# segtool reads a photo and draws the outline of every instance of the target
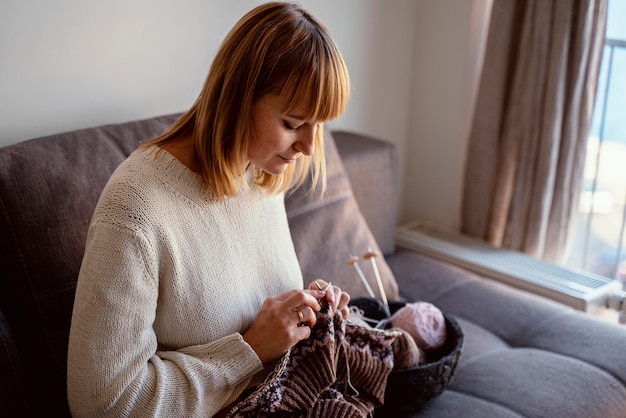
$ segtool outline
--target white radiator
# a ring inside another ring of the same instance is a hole
[[[620,281],[586,272],[559,266],[516,251],[500,249],[468,236],[452,232],[421,222],[413,222],[398,227],[396,242],[399,247],[404,247],[465,268],[487,278],[493,279],[523,290],[549,298],[585,312],[595,313],[599,310],[609,307],[615,309],[611,302],[615,298],[623,297],[622,286]]]

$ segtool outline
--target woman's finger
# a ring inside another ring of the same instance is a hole
[[[341,313],[344,319],[347,319],[349,314],[349,309],[350,295],[346,292],[341,292],[340,300],[339,301],[338,305],[338,309]]]
[[[317,300],[310,291],[288,292],[287,296],[283,295],[267,298],[249,329],[243,335],[244,339],[258,355],[264,365],[277,359],[299,341],[309,338],[311,332],[310,328],[315,325],[316,319],[315,312],[321,309]],[[321,297],[325,294],[321,292]]]
[[[320,290],[313,290],[309,289],[303,290],[294,289],[284,293],[270,297],[268,300],[285,303],[286,307],[292,305],[296,307],[301,306],[310,306],[314,307],[318,305],[317,300],[325,296],[325,292]]]
[[[301,327],[296,327],[293,332],[293,335],[297,342],[305,340],[309,338],[311,333],[311,328],[308,326],[299,326]]]

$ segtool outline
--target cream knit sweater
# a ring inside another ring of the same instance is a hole
[[[192,417],[209,417],[236,399],[255,375],[263,370],[259,358],[242,337],[267,297],[295,288],[302,288],[302,278],[288,228],[282,195],[268,195],[256,186],[219,204],[203,192],[200,179],[166,151],[152,147],[134,152],[116,171],[103,191],[90,226],[85,253],[78,281],[70,335],[68,361],[68,396],[73,416]]]

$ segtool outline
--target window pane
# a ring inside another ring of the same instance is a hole
[[[624,119],[624,109],[626,109],[626,48],[620,47],[613,47],[612,66],[610,75],[611,79],[607,80],[609,73],[609,61],[611,57],[611,47],[605,46],[604,50],[601,70],[592,125],[590,135],[598,137],[603,134],[605,140],[622,142],[626,144],[626,122]],[[605,98],[605,92],[609,91],[606,105],[606,109],[603,109]],[[611,82],[607,90],[606,87],[606,82]],[[602,119],[604,116],[604,127],[602,127]]]
[[[579,216],[574,241],[567,264],[609,277],[617,277],[626,281],[626,259],[623,247],[626,243],[620,241],[623,237],[624,208],[626,195],[626,119],[623,115],[626,108],[626,48],[606,46],[604,52],[592,124],[588,142],[583,191],[580,198]]]
[[[626,39],[626,25],[624,24],[626,16],[626,0],[609,0],[608,6],[607,25],[606,34],[607,38],[616,39]]]

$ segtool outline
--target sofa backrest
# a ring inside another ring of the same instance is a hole
[[[69,416],[66,393],[67,348],[76,283],[82,259],[89,222],[102,189],[115,169],[137,146],[139,142],[161,134],[175,121],[178,114],[64,133],[0,148],[0,409],[5,416]],[[304,191],[290,194],[286,203],[291,229],[297,231],[294,241],[304,272],[322,277],[336,277],[332,281],[356,296],[366,291],[345,261],[348,251],[359,251],[370,245],[377,251],[387,254],[393,252],[397,185],[397,158],[395,147],[389,143],[345,132],[337,132],[337,147],[331,135],[327,135],[327,158],[329,165],[329,194],[322,204],[314,203],[315,210],[301,216]],[[389,295],[397,295],[397,285],[389,269],[382,259],[379,266]],[[333,241],[327,233],[336,229]],[[339,156],[345,160],[345,172]],[[326,229],[321,228],[320,223],[328,224]]]
[[[69,416],[66,400],[66,384],[67,344],[77,276],[81,263],[88,226],[100,193],[113,171],[137,146],[138,142],[161,134],[175,119],[175,114],[146,120],[77,131],[24,142],[0,149],[0,315],[0,345],[6,340],[6,359],[1,365],[0,390],[3,414],[9,406],[18,412],[7,416],[22,416],[28,412],[37,416]],[[30,404],[31,411],[20,410]]]
[[[339,155],[348,177],[357,202],[365,220],[383,254],[390,255],[395,252],[395,237],[398,207],[399,187],[399,161],[398,150],[393,143],[358,133],[347,131],[333,131],[333,135]]]

